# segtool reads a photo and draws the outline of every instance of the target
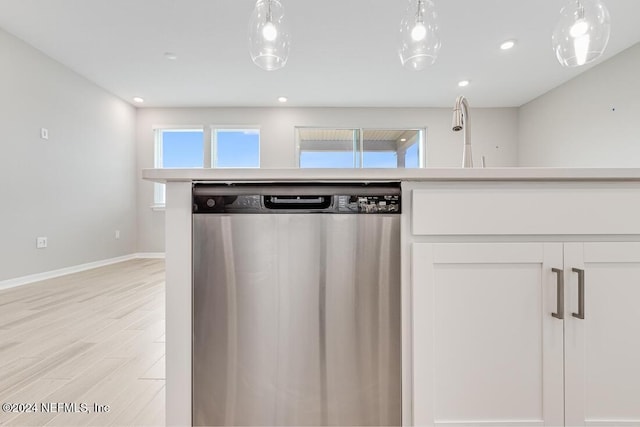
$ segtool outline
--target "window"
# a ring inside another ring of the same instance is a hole
[[[202,129],[187,128],[183,129],[155,129],[155,168],[202,168],[204,165],[204,133]],[[154,194],[154,205],[164,205],[165,201],[165,184],[156,183]]]
[[[307,128],[301,127],[296,129],[296,140],[298,155],[299,167],[304,168],[413,168],[424,167],[424,129],[355,129]]]
[[[238,129],[216,128],[212,130],[212,157],[211,164],[216,168],[258,168],[260,165],[260,132],[258,128],[246,129]]]

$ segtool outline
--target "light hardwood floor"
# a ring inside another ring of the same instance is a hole
[[[164,425],[165,367],[164,319],[165,281],[164,260],[145,260],[129,261],[6,290],[0,292],[0,403],[38,404],[38,413],[13,413],[0,410],[0,425],[55,426]],[[87,403],[89,412],[41,412],[40,403]],[[108,413],[92,412],[94,404],[109,405]]]

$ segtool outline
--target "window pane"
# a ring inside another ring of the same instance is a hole
[[[353,168],[358,161],[354,148],[357,144],[359,132],[359,129],[303,128],[296,128],[296,140],[300,156],[299,159],[299,167],[304,168]]]
[[[204,154],[203,153],[203,131],[199,130],[164,130],[162,133],[162,154],[161,165],[165,168],[178,168],[203,167]]]
[[[216,143],[216,151],[214,167],[227,168],[252,168],[259,167],[259,149],[260,137],[259,130],[255,129],[233,130],[218,129],[215,131]]]
[[[365,129],[363,133],[364,158],[363,167],[370,168],[406,168],[419,167],[419,160],[418,149],[422,136],[422,131],[415,129]]]
[[[339,151],[335,152],[325,151],[304,151],[300,153],[300,168],[354,168],[354,157],[352,152],[348,151]]]
[[[363,168],[397,168],[398,164],[397,151],[399,140],[405,131],[399,130],[371,129],[365,129],[363,132]]]

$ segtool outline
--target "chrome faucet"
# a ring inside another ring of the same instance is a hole
[[[464,144],[462,166],[464,168],[473,168],[473,162],[471,148],[471,130],[469,114],[469,107],[468,102],[464,96],[459,96],[457,97],[453,112],[453,119],[452,130],[456,132],[462,130],[463,131]]]

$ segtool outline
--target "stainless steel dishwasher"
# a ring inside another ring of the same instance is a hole
[[[232,426],[292,426],[401,425],[400,232],[400,184],[285,184],[281,185],[219,184],[194,184],[193,195],[193,425]]]

